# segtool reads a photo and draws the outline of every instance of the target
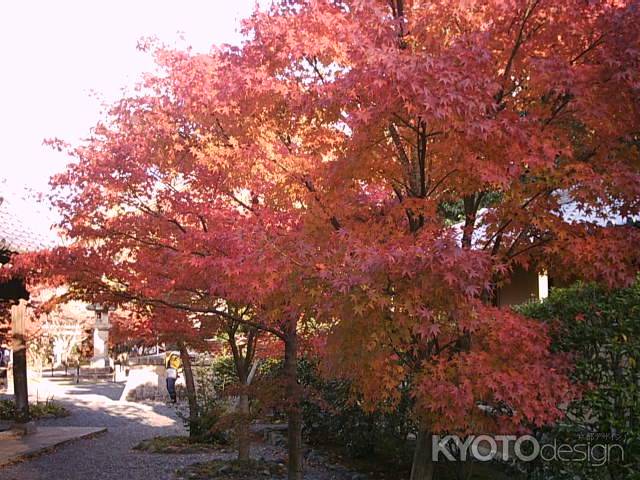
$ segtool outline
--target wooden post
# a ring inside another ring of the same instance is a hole
[[[21,299],[19,304],[11,307],[13,364],[13,377],[14,393],[16,409],[16,420],[18,424],[23,424],[29,421],[28,389],[27,378],[26,339],[25,341],[27,315],[26,302]]]

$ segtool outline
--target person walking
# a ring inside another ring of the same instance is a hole
[[[165,357],[166,381],[167,390],[172,403],[176,403],[177,399],[175,386],[181,369],[182,369],[182,362],[178,352],[166,352]]]
[[[2,344],[0,347],[0,367],[8,367],[11,360],[11,352],[7,344]]]

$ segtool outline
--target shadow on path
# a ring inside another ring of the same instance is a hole
[[[120,399],[121,395],[124,390],[126,382],[104,382],[100,383],[92,384],[85,383],[75,384],[66,391],[70,395],[94,395],[103,396],[111,400],[116,401]]]
[[[182,421],[177,415],[174,407],[157,402],[137,403],[116,401],[125,385],[105,382],[76,384],[70,379],[47,379],[37,385],[37,396],[41,399],[52,397],[70,410],[71,416],[63,418],[40,420],[37,425],[55,426],[107,427],[108,431],[102,435],[66,444],[40,456],[21,463],[0,468],[0,477],[4,480],[42,480],[49,479],[72,480],[150,480],[173,479],[175,470],[195,462],[216,458],[215,454],[171,455],[155,455],[132,450],[141,440],[161,435],[186,434]]]

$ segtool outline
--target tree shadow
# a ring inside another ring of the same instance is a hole
[[[147,402],[139,403],[118,401],[125,384],[106,382],[76,384],[70,379],[54,382],[53,399],[69,410],[72,415],[62,418],[41,419],[36,422],[38,426],[68,426],[107,427],[107,432],[92,437],[71,442],[35,457],[15,464],[0,468],[0,477],[4,480],[42,480],[54,478],[77,480],[89,478],[93,480],[131,480],[155,478],[173,478],[176,469],[194,463],[219,458],[221,454],[207,453],[176,455],[153,454],[132,450],[141,441],[152,437],[187,434],[182,421],[177,415],[175,407],[158,402]],[[43,385],[41,399],[46,396]]]
[[[69,394],[92,395],[102,396],[114,401],[119,401],[121,396],[127,382],[102,382],[93,384],[83,383],[75,384],[72,388],[67,391]]]

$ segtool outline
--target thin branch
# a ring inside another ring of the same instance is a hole
[[[603,33],[595,40],[584,50],[572,59],[569,61],[570,65],[574,65],[576,62],[603,43],[604,43],[604,38],[606,34]]]

